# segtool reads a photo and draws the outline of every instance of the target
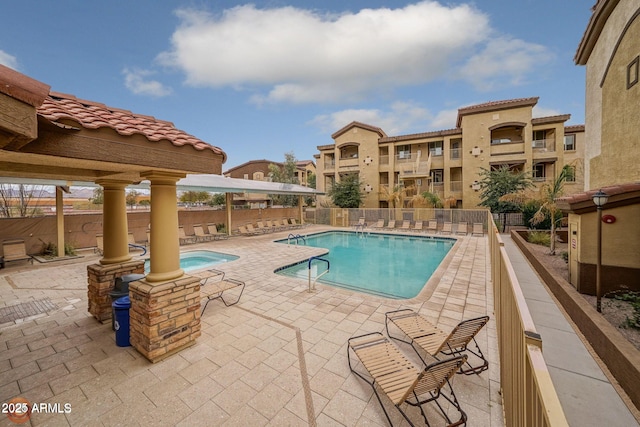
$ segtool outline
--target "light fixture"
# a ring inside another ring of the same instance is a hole
[[[599,190],[591,197],[596,206],[597,212],[597,231],[596,235],[597,239],[596,245],[597,249],[596,272],[596,308],[598,312],[601,312],[601,287],[602,253],[602,207],[608,202],[608,195],[601,190]]]

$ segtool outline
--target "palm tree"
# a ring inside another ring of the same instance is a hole
[[[556,228],[556,223],[562,220],[560,218],[556,219],[559,210],[557,205],[556,200],[563,195],[565,182],[572,180],[575,175],[575,164],[567,164],[562,168],[561,172],[555,180],[550,184],[544,183],[536,196],[529,191],[525,190],[514,193],[510,193],[500,197],[500,201],[515,203],[521,205],[530,200],[536,200],[541,203],[540,207],[531,220],[531,224],[537,224],[543,222],[548,215],[551,219],[550,242],[550,254],[555,256]]]
[[[413,186],[406,187],[398,185],[392,188],[391,190],[389,186],[382,186],[381,189],[382,197],[390,204],[388,205],[394,208],[399,207],[404,207],[404,201],[407,196],[407,192],[413,190]]]

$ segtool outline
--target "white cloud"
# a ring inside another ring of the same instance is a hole
[[[539,105],[535,105],[533,108],[532,116],[535,118],[547,117],[561,115],[561,114],[565,114],[567,113],[562,113],[557,110],[541,107]]]
[[[157,60],[163,65],[177,68],[186,74],[186,84],[213,88],[226,87],[250,90],[252,102],[259,104],[270,103],[352,102],[380,92],[387,92],[401,86],[420,85],[439,79],[455,78],[465,80],[480,88],[492,87],[500,82],[511,85],[523,82],[528,74],[536,71],[529,66],[550,59],[546,48],[508,37],[498,37],[490,25],[488,16],[471,5],[445,5],[428,0],[398,8],[363,9],[355,13],[329,14],[293,7],[267,8],[260,9],[253,5],[238,6],[214,15],[201,10],[180,10],[176,12],[181,22],[171,38],[171,49],[158,55]]]
[[[553,54],[544,46],[527,42],[517,39],[498,37],[487,42],[483,50],[471,57],[459,70],[459,77],[470,82],[478,91],[487,91],[503,87],[520,85],[526,82],[527,76],[534,75],[543,71],[545,66],[553,59]]]
[[[150,80],[147,78],[155,73],[151,71],[139,69],[130,69],[126,68],[122,71],[125,77],[125,85],[132,93],[140,95],[146,95],[154,97],[161,97],[166,96],[172,93],[171,88],[165,86],[161,83],[155,80]]]
[[[307,123],[316,127],[323,133],[334,133],[351,122],[356,121],[381,128],[387,135],[394,136],[444,130],[455,128],[458,110],[454,109],[442,110],[434,114],[427,108],[413,102],[395,102],[387,110],[375,109],[346,109],[327,114],[317,116]]]
[[[7,53],[2,50],[0,50],[0,64],[13,69],[16,70],[18,69],[18,62],[16,57]]]

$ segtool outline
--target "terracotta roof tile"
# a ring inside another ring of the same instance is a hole
[[[82,127],[90,129],[97,129],[105,127],[111,128],[121,135],[126,136],[137,134],[144,136],[150,141],[169,140],[174,146],[182,146],[189,145],[198,150],[210,149],[214,152],[223,156],[223,163],[226,159],[226,154],[218,147],[209,144],[185,132],[178,129],[170,122],[157,119],[151,116],[136,114],[126,110],[109,107],[104,104],[86,100],[79,99],[72,95],[51,92],[37,110],[39,115],[53,122],[63,119],[68,119],[78,122]]]
[[[456,127],[461,127],[462,116],[469,114],[491,111],[494,111],[521,106],[535,106],[540,98],[538,97],[532,97],[528,98],[520,98],[507,100],[493,101],[485,103],[464,107],[458,109],[458,117]]]
[[[564,131],[565,133],[580,132],[584,132],[585,130],[585,125],[573,125],[569,126],[565,126]]]
[[[609,200],[606,206],[611,207],[622,204],[626,201],[629,202],[640,199],[640,182],[626,183],[603,187],[596,189],[580,193],[570,195],[559,198],[555,201],[562,210],[569,210],[579,212],[587,212],[595,209],[592,199],[593,195],[600,189],[609,196]]]
[[[38,81],[7,67],[0,64],[0,92],[26,103],[34,107],[41,105],[50,90],[50,86]]]

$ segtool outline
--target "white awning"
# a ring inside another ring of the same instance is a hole
[[[249,180],[233,178],[228,178],[220,175],[208,174],[191,174],[177,182],[177,189],[181,191],[203,191],[223,193],[250,193],[273,194],[302,195],[323,195],[325,193],[312,188],[294,184]],[[43,179],[22,178],[10,177],[0,177],[0,183],[13,184],[64,186],[98,187],[94,182]],[[137,184],[133,184],[129,187],[139,189],[150,189],[150,181],[144,180]]]

